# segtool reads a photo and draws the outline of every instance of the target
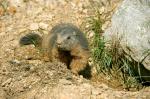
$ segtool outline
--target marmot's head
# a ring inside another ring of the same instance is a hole
[[[62,31],[62,32],[57,34],[56,46],[60,49],[66,51],[71,51],[72,48],[78,43],[77,34],[75,31]]]

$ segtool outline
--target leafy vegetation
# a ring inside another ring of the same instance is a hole
[[[95,68],[96,67],[98,75],[99,74],[103,74],[111,79],[117,79],[122,85],[122,86],[128,90],[129,90],[132,88],[136,88],[136,89],[140,87],[141,85],[139,82],[139,76],[135,76],[136,74],[133,68],[131,68],[138,64],[135,63],[130,61],[129,60],[126,56],[126,55],[120,48],[119,40],[115,40],[108,44],[108,42],[105,42],[105,41],[102,35],[103,31],[102,30],[102,25],[104,21],[101,18],[99,13],[97,13],[96,16],[92,17],[88,23],[90,24],[90,29],[94,32],[94,36],[92,40],[91,47],[92,45],[92,55],[94,63]],[[108,45],[110,46],[106,46],[106,44]]]

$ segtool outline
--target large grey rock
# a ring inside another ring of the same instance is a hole
[[[142,63],[147,70],[150,70],[150,0],[124,0],[121,5],[113,16],[112,19],[112,26],[105,31],[104,36],[106,41],[110,41],[115,38],[113,37],[120,39],[120,42],[121,46],[125,52],[129,55],[136,61]]]

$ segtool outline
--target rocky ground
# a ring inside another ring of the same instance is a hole
[[[38,32],[42,34],[47,34],[52,27],[56,24],[62,22],[70,22],[76,25],[82,29],[86,33],[88,29],[87,19],[95,14],[94,8],[99,7],[100,12],[103,13],[103,18],[108,19],[103,26],[104,31],[110,22],[110,19],[112,14],[119,3],[120,0],[113,0],[110,2],[106,0],[60,0],[10,0],[8,3],[7,0],[0,0],[1,3],[3,1],[4,11],[0,5],[0,99],[117,99],[128,98],[148,99],[150,96],[149,94],[150,90],[148,87],[136,92],[120,91],[116,89],[111,88],[102,82],[94,82],[90,80],[85,79],[81,76],[78,77],[73,75],[66,67],[65,65],[59,62],[55,62],[51,63],[42,61],[42,57],[39,51],[35,49],[32,45],[30,46],[20,47],[18,43],[20,37],[31,31]],[[88,36],[89,38],[93,35],[92,32],[88,32]]]

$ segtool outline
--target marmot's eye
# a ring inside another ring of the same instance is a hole
[[[70,37],[70,36],[66,38],[68,39],[72,38]]]

